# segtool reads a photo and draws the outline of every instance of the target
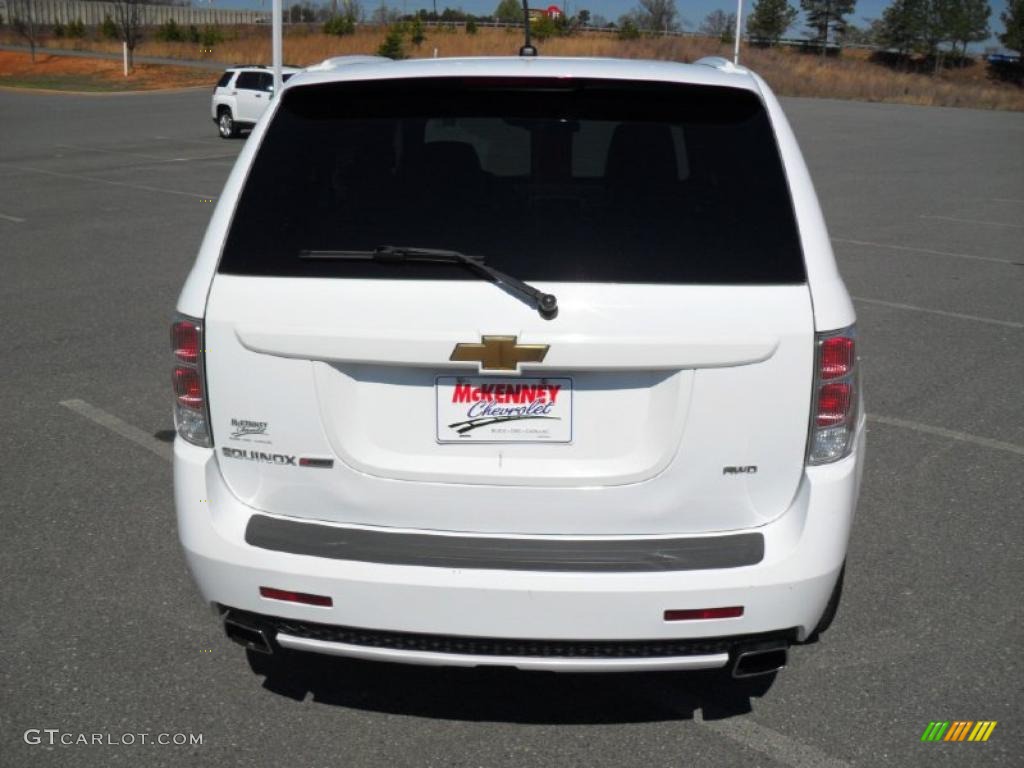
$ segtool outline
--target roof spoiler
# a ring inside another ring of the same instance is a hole
[[[725,58],[716,56],[704,57],[694,62],[695,65],[701,65],[711,67],[727,73],[740,74],[750,74],[750,70],[745,67],[735,64],[731,61]]]
[[[350,55],[328,58],[320,63],[307,67],[306,71],[316,72],[317,71],[330,71],[353,65],[370,64],[378,64],[392,61],[392,59],[386,57],[366,55]]]

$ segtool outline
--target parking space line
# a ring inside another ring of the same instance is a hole
[[[53,171],[26,166],[5,164],[9,167],[21,171],[30,172],[62,178],[67,178],[92,182],[153,192],[182,196],[206,200],[211,198],[212,196],[154,187],[110,180],[94,177]]]
[[[991,257],[935,250],[923,248],[888,244],[834,237],[830,239],[835,242],[862,246],[920,253],[950,257],[1015,265],[1017,263],[1010,260]]]
[[[194,144],[205,146],[210,146],[222,143],[223,139],[214,138],[207,140],[188,139],[177,137],[170,139],[167,137],[154,137],[157,138],[161,138],[176,142]]]
[[[895,426],[945,438],[971,443],[985,447],[1024,456],[1024,447],[1009,443],[958,431],[912,421],[892,417],[868,414],[867,418],[871,422]]]
[[[86,147],[78,145],[68,144],[55,144],[56,148],[71,149],[89,152],[119,155],[132,156],[149,159],[161,160],[166,161],[165,157],[119,149],[115,150],[107,149]]]
[[[891,308],[925,313],[985,323],[1014,328],[1024,328],[1024,323],[972,315],[922,307],[913,305],[854,296],[853,300],[857,302],[882,306]]]
[[[694,712],[694,721],[706,728],[741,745],[761,753],[778,762],[794,768],[848,768],[849,764],[845,761],[832,757],[809,745],[804,744],[756,722],[748,717],[734,717],[727,719],[709,721],[703,718],[703,713]]]
[[[201,160],[224,159],[237,157],[237,153],[210,155],[195,157],[180,157],[170,158],[143,153],[136,152],[129,150],[114,150],[98,148],[86,147],[78,145],[64,144],[56,144],[57,147],[97,153],[128,156],[152,160],[157,163],[175,163],[196,161]]]
[[[920,219],[940,220],[963,223],[967,223],[983,225],[1009,227],[1013,228],[1024,229],[1024,225],[1015,223],[999,222],[971,219],[947,216],[939,215],[931,215],[921,214]]]
[[[1020,199],[996,198],[992,198],[992,201],[999,202],[1024,204],[1024,200]]]
[[[69,409],[121,436],[168,461],[173,459],[173,449],[167,444],[115,416],[80,399],[61,401],[60,405]]]
[[[24,218],[16,217],[0,213],[0,219],[1,219],[15,223],[22,223],[26,222]]]

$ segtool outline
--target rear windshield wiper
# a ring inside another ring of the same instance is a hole
[[[551,319],[557,315],[557,299],[553,294],[545,293],[521,280],[485,264],[484,257],[467,255],[457,251],[449,250],[385,245],[372,250],[302,250],[299,254],[301,259],[322,260],[372,261],[390,263],[411,262],[461,264],[520,294],[529,298],[534,302],[540,315],[546,319]]]

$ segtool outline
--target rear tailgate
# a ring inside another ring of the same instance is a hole
[[[813,362],[813,316],[788,194],[763,110],[751,93],[721,88],[684,89],[669,93],[589,82],[555,93],[490,82],[482,94],[460,82],[417,86],[398,99],[391,85],[290,88],[258,154],[209,297],[206,320],[209,405],[221,472],[239,498],[266,512],[346,523],[452,531],[571,534],[693,533],[751,528],[781,515],[795,495],[804,467]],[[389,242],[451,247],[473,253],[559,297],[557,318],[545,320],[527,302],[457,266],[353,264],[302,260],[303,249],[368,247]],[[522,361],[497,371],[488,363],[519,352]]]

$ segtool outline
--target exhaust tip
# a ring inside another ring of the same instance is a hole
[[[270,655],[273,651],[265,631],[261,628],[241,622],[229,615],[224,620],[224,629],[228,638],[249,650]]]
[[[786,646],[778,646],[774,647],[753,649],[737,653],[732,672],[732,677],[738,679],[746,678],[775,673],[784,668],[787,662],[788,650]]]

